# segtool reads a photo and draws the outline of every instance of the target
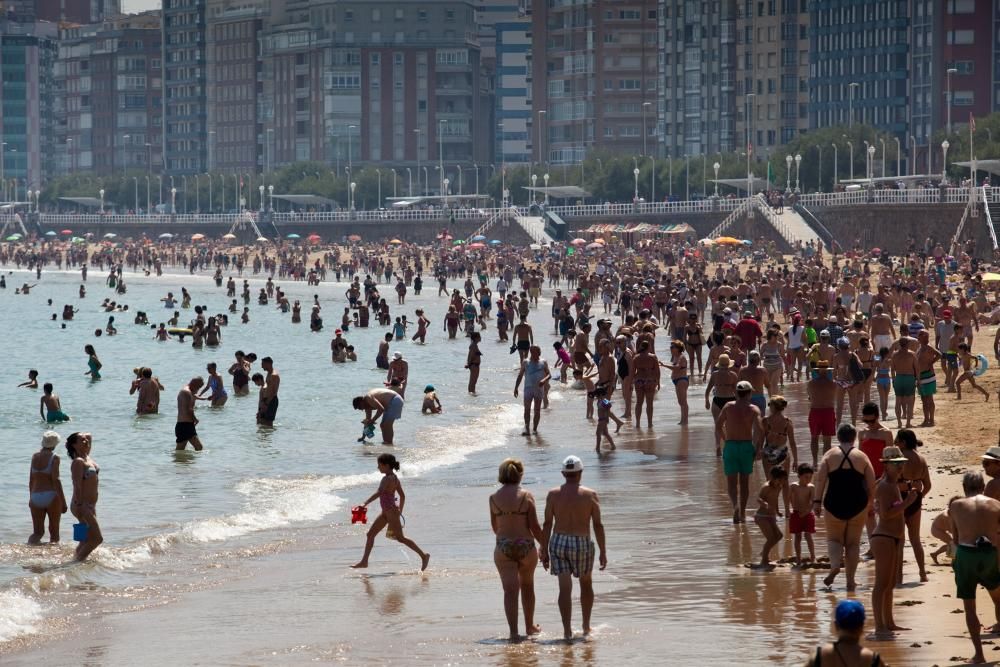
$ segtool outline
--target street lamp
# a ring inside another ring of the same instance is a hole
[[[817,191],[819,193],[822,189],[822,145],[817,145],[819,156],[818,168]]]
[[[796,166],[796,186],[795,193],[798,194],[801,192],[800,187],[800,167],[802,159],[801,154],[796,154],[794,158]]]
[[[850,169],[849,178],[852,182],[854,179],[854,170],[853,147],[853,143],[850,141],[846,141],[849,148],[849,159]]]
[[[174,186],[170,189],[171,197],[171,213],[176,215],[176,205],[175,203],[177,190]]]
[[[413,196],[413,188],[412,173],[410,167],[405,167],[408,177],[408,196],[412,198]],[[418,175],[418,181],[419,179],[419,173]]]
[[[259,211],[265,211],[264,205],[264,201],[263,197],[264,197],[265,186],[262,184],[258,186],[259,196]]]
[[[874,159],[876,150],[874,145],[868,145],[867,151],[869,164],[868,173],[868,177],[870,182],[872,182],[874,178]]]
[[[832,146],[834,151],[834,174],[833,187],[835,192],[839,178],[838,163],[838,148],[836,144],[832,142]]]
[[[911,134],[908,138],[909,143],[908,147],[910,151],[910,160],[911,164],[910,169],[910,175],[914,175],[916,172],[916,152],[917,146],[915,137]]]
[[[352,152],[353,134],[354,133],[350,132],[358,126],[352,125],[348,125],[348,167],[353,175],[352,160]]]
[[[38,213],[40,212],[40,190],[36,189],[35,192],[35,212]]]
[[[547,206],[549,202],[549,195],[547,190],[550,176],[547,172],[543,176],[544,186],[546,190],[544,194],[544,202]]]
[[[122,149],[121,153],[122,159],[122,163],[123,175],[127,170],[126,145],[130,137],[129,133],[122,136]]]
[[[186,179],[186,175],[182,175],[182,185],[183,199],[184,213],[187,214],[187,196]]]
[[[947,132],[950,137],[952,130],[952,122],[951,118],[952,106],[952,100],[953,98],[951,86],[951,78],[953,74],[957,73],[957,68],[950,68],[946,70],[947,90],[946,96],[947,100]]]
[[[349,191],[350,195],[349,200],[349,210],[354,212],[355,208],[354,198],[355,196],[356,182],[352,181],[349,186]]]
[[[690,194],[689,171],[689,156],[685,153],[685,176],[686,196],[685,200],[690,202]]]
[[[151,203],[150,182],[150,178],[148,173],[145,178],[146,182],[147,189],[146,187],[147,200],[146,215],[150,215],[151,211]]]
[[[194,176],[196,196],[196,213],[200,213],[200,174],[195,174]]]
[[[424,176],[424,191],[423,193],[426,197],[428,185],[429,183],[428,170],[427,166],[423,166],[422,168]],[[418,175],[419,178],[419,172]]]
[[[397,195],[397,173],[395,168],[391,168],[390,170],[393,176],[393,198],[395,199]]]
[[[538,126],[536,129],[537,153],[539,163],[543,162],[543,158],[541,138],[541,134],[543,121],[543,116],[548,112],[545,110],[538,110]]]
[[[879,137],[879,140],[881,144],[882,152],[882,164],[881,177],[884,179],[886,175],[885,172],[885,143],[884,138]]]
[[[748,198],[753,197],[751,162],[752,145],[751,140],[752,137],[751,132],[752,116],[751,111],[751,99],[757,96],[753,93],[747,93],[745,97],[745,127],[746,139],[745,146],[747,159],[746,164]]]
[[[789,195],[791,194],[790,182],[791,172],[791,166],[793,159],[792,155],[786,155],[785,162],[786,160],[786,194]]]
[[[438,167],[439,175],[439,194],[443,196],[445,187],[444,184],[444,178],[445,172],[443,166],[443,143],[444,129],[446,125],[446,119],[439,119],[438,124],[439,150],[439,163]]]
[[[537,174],[531,174],[530,180],[531,178],[532,188],[531,196],[529,206],[535,203],[535,190],[537,179]]]
[[[411,131],[416,135],[416,148],[417,164],[416,168],[418,180],[418,189],[423,196],[425,193],[420,186],[420,173],[421,169],[420,146],[420,135],[421,131],[419,128],[415,128]],[[410,197],[412,195],[412,184],[411,187]],[[426,176],[425,178],[425,185],[426,183]]]
[[[133,214],[138,215],[139,206],[138,193],[138,178],[133,176],[134,186],[134,207]]]
[[[381,189],[382,185],[381,178],[381,172],[379,168],[375,169],[377,175],[378,181],[377,191],[378,195],[378,199],[376,209],[382,208],[382,198]]]
[[[479,185],[479,168],[477,163],[474,163],[475,179],[475,194],[478,195]]]
[[[269,195],[268,210],[273,212],[273,196],[274,188],[273,184],[268,186],[268,197]]]
[[[894,137],[895,142],[897,150],[896,161],[896,173],[897,179],[900,175],[900,170],[901,166],[900,157],[901,156],[900,149],[900,142],[898,137]]]
[[[448,209],[448,195],[449,191],[450,179],[444,177],[443,182],[443,187],[444,207]]]
[[[99,190],[100,202],[100,211],[102,215],[104,212],[104,201],[105,191],[103,188]]]
[[[643,139],[642,154],[647,156],[647,129],[646,114],[647,108],[651,106],[651,102],[642,102],[642,125],[643,123],[642,134]]]
[[[941,144],[943,155],[942,177],[941,184],[943,186],[947,186],[947,178],[946,174],[947,166],[947,152],[950,145],[946,138]]]
[[[633,202],[638,205],[638,182],[639,170],[636,166],[633,170],[634,180],[635,185],[634,186],[634,197]]]
[[[718,177],[720,166],[719,162],[715,162],[713,165],[714,175],[715,180],[714,189],[714,195],[716,199],[719,197],[718,188]]]
[[[849,127],[853,127],[853,104],[855,92],[860,84],[856,82],[851,82],[849,85]]]

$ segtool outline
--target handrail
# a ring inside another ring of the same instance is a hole
[[[792,209],[796,211],[827,245],[831,252],[836,241],[832,233],[813,212],[808,209],[800,202],[795,202]]]
[[[987,188],[984,187],[980,188],[982,194],[983,208],[987,223],[987,227],[990,234],[992,244],[994,250],[998,249],[998,241],[989,206]]]
[[[752,206],[753,198],[748,197],[743,199],[739,205],[717,226],[708,234],[707,238],[717,238],[722,235],[725,230],[746,211]]]

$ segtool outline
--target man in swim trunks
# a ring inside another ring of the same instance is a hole
[[[515,383],[514,396],[518,397],[522,378],[524,382],[524,391],[523,395],[524,411],[524,430],[521,434],[527,436],[534,432],[537,436],[541,406],[546,397],[548,384],[551,379],[551,374],[546,361],[540,359],[541,348],[534,344],[529,351],[529,358],[521,363],[520,370]],[[532,406],[535,410],[532,421]]]
[[[829,362],[825,360],[817,362],[816,368],[812,371],[813,375],[807,383],[807,393],[810,404],[808,419],[810,434],[810,446],[814,468],[818,463],[818,455],[819,437],[823,437],[823,453],[825,454],[830,448],[832,436],[835,435],[837,427],[835,406],[837,385],[833,381]]]
[[[264,407],[262,411],[258,416],[258,423],[264,426],[272,426],[275,419],[279,404],[278,393],[281,379],[279,373],[274,369],[272,357],[264,357],[261,361],[261,367],[266,373],[264,386],[261,390],[261,400]]]
[[[744,380],[736,383],[736,400],[723,406],[717,421],[718,429],[724,440],[722,455],[724,470],[727,480],[727,489],[733,508],[733,523],[745,523],[745,512],[749,494],[749,480],[764,434],[761,412],[750,401],[754,386],[749,382]]]
[[[970,662],[985,663],[980,635],[981,627],[976,608],[976,592],[979,585],[983,585],[987,590],[996,608],[1000,610],[1000,575],[996,545],[1000,531],[1000,502],[983,494],[986,486],[980,472],[966,472],[963,478],[964,499],[954,500],[948,508],[956,544],[956,551],[953,563],[957,593],[956,597],[963,601],[968,632],[976,652]],[[997,623],[989,632],[996,632],[1000,627],[1000,614],[998,614]]]
[[[869,323],[873,349],[877,351],[884,347],[891,348],[895,337],[895,329],[893,328],[891,316],[885,313],[885,306],[881,303],[877,303],[873,308],[873,314]]]
[[[897,421],[897,428],[903,428],[903,418],[905,418],[906,428],[913,428],[911,424],[916,393],[917,369],[917,356],[909,349],[912,341],[909,337],[901,337],[898,341],[898,348],[889,361],[892,378],[892,386],[896,397],[895,410]]]
[[[50,382],[43,385],[43,395],[40,400],[40,416],[48,423],[57,423],[69,421],[70,417],[61,411],[61,402],[59,396],[53,393],[53,386]]]
[[[522,362],[527,359],[529,350],[533,342],[533,333],[532,328],[526,321],[526,317],[521,317],[519,323],[515,325],[512,331],[512,336],[513,344],[517,351],[519,356],[519,361]]]
[[[394,436],[393,427],[394,421],[401,417],[404,401],[398,393],[390,388],[377,388],[371,390],[364,396],[355,397],[352,404],[355,410],[364,410],[366,415],[363,423],[373,425],[381,419],[380,428],[383,439],[383,444],[392,445]]]
[[[564,630],[564,639],[571,640],[573,636],[571,625],[572,601],[572,576],[579,579],[584,636],[591,634],[591,616],[594,600],[592,573],[595,546],[590,537],[590,525],[592,521],[599,554],[600,569],[604,570],[607,565],[604,528],[601,519],[599,499],[596,492],[580,484],[583,467],[581,459],[569,455],[564,461],[561,470],[566,482],[562,486],[550,490],[547,496],[542,537],[539,552],[543,566],[558,578],[559,586],[558,604]]]
[[[916,352],[918,376],[918,392],[921,398],[923,416],[922,427],[934,426],[935,407],[935,398],[937,384],[934,366],[941,357],[940,353],[933,347],[929,345],[929,334],[927,330],[921,330],[917,337],[919,345]]]
[[[189,441],[197,452],[204,449],[196,430],[198,420],[194,413],[196,392],[204,385],[204,379],[199,376],[190,380],[188,384],[184,385],[178,393],[177,400],[178,411],[177,422],[175,426],[176,450],[185,450]]]

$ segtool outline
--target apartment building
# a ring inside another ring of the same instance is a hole
[[[170,175],[189,175],[206,171],[208,142],[206,123],[207,96],[206,89],[206,0],[163,0],[162,9],[163,121],[164,171]]]

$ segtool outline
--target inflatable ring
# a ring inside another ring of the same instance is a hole
[[[183,336],[192,335],[192,329],[188,328],[168,328],[168,334],[172,335],[176,335]]]
[[[984,374],[988,370],[989,366],[988,360],[986,356],[982,354],[977,355],[978,362],[978,366],[974,373],[974,377],[978,377]]]

